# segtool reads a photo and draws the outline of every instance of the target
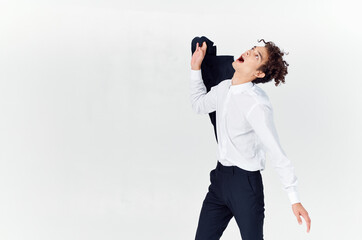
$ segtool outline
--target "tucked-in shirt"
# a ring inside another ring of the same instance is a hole
[[[224,80],[207,91],[202,78],[201,70],[191,70],[191,104],[194,111],[199,114],[206,114],[216,111],[216,127],[218,138],[217,160],[224,166],[236,166],[249,171],[265,170],[266,153],[278,175],[282,184],[282,188],[287,194],[291,204],[300,202],[297,188],[298,180],[295,174],[294,167],[281,146],[273,118],[273,109],[269,98],[263,89],[251,82],[233,85],[231,79]]]

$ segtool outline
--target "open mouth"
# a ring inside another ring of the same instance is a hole
[[[244,59],[241,55],[237,60],[240,62],[244,62]]]

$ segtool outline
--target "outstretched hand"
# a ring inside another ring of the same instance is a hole
[[[200,47],[198,41],[196,45],[196,49],[194,52],[192,56],[191,63],[191,68],[194,70],[199,70],[201,69],[201,65],[206,53],[207,47],[206,41],[205,40],[202,44],[202,47]]]
[[[294,214],[297,218],[298,223],[301,224],[302,224],[302,220],[300,216],[302,216],[304,218],[307,225],[307,231],[309,234],[311,224],[311,220],[309,216],[307,211],[304,208],[301,203],[296,203],[292,205],[292,209]]]

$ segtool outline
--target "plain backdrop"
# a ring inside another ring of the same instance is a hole
[[[268,94],[274,108],[275,122],[283,149],[294,165],[299,182],[300,197],[312,220],[311,232],[306,234],[306,224],[298,225],[278,176],[268,160],[263,175],[265,202],[264,236],[266,240],[315,240],[360,239],[360,227],[362,220],[361,161],[362,123],[361,104],[361,38],[360,23],[362,19],[357,1],[189,1],[165,1],[67,0],[57,1],[41,0],[27,1],[1,0],[0,9],[0,240],[53,240],[137,239],[177,240],[194,239],[201,206],[209,185],[209,173],[216,165],[216,141],[208,115],[198,115],[192,111],[189,96],[191,41],[196,36],[206,36],[217,45],[217,54],[239,56],[254,45],[263,46],[257,39],[272,41],[288,54],[284,59],[290,64],[285,84],[277,87],[272,83],[260,85]],[[239,229],[233,217],[221,239],[240,239]]]

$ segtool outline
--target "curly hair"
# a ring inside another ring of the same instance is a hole
[[[256,78],[255,80],[251,81],[256,84],[259,83],[266,83],[272,80],[273,78],[275,81],[275,86],[277,86],[281,83],[285,83],[285,76],[288,72],[287,68],[288,68],[289,64],[285,61],[283,59],[284,52],[282,52],[278,46],[277,46],[272,42],[271,41],[265,42],[264,39],[258,40],[258,42],[259,42],[263,41],[267,50],[268,54],[268,58],[267,62],[266,62],[257,69],[265,73],[265,76],[262,78]],[[284,53],[287,55],[290,53]]]

